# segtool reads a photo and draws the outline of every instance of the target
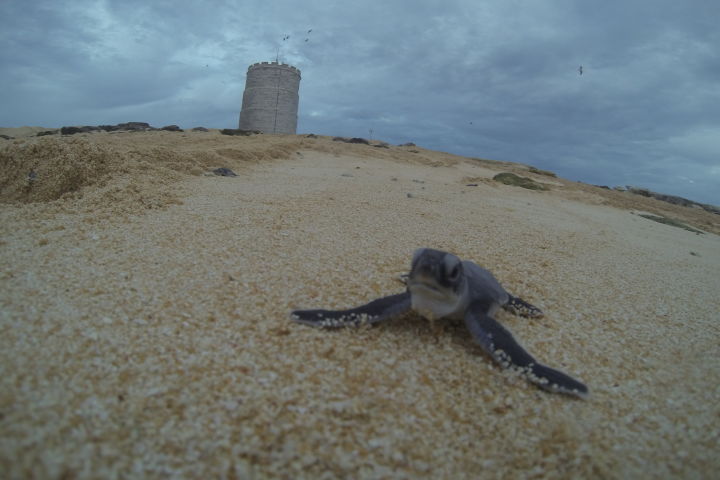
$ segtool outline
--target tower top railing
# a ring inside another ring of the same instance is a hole
[[[248,71],[254,68],[266,66],[271,66],[280,67],[291,70],[295,72],[299,75],[300,74],[300,70],[293,66],[288,64],[275,62],[260,62],[253,64],[248,67]]]

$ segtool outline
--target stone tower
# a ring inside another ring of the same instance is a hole
[[[299,98],[300,71],[292,66],[275,62],[262,62],[251,65],[248,69],[239,122],[239,128],[246,130],[258,130],[268,134],[274,133],[295,134],[297,127],[297,117]]]

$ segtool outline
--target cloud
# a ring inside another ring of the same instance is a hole
[[[225,127],[236,125],[248,65],[278,57],[302,69],[299,131],[337,135],[372,135],[394,142],[414,141],[424,146],[472,156],[531,163],[574,179],[601,184],[633,184],[710,203],[720,203],[717,171],[720,123],[711,105],[720,104],[720,58],[716,53],[720,38],[714,19],[720,18],[720,4],[713,1],[615,0],[599,3],[559,0],[537,3],[515,0],[497,2],[449,1],[440,6],[432,1],[365,2],[308,0],[299,8],[289,0],[264,1],[162,2],[62,2],[39,0],[32,2],[9,1],[0,3],[0,77],[2,81],[0,125],[59,125],[109,123],[136,120],[162,125]]]

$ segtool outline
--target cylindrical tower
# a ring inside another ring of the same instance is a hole
[[[264,133],[272,133],[295,134],[297,127],[297,117],[299,98],[300,71],[292,66],[275,62],[263,62],[251,65],[248,69],[239,122],[239,128],[246,130],[258,130]]]

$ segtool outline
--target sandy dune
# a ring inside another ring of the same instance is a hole
[[[18,138],[0,145],[0,478],[711,478],[720,468],[720,296],[720,216],[527,172],[524,165],[469,159],[412,147],[381,148],[293,136],[232,137],[209,133],[154,132]],[[421,245],[445,249],[491,269],[508,290],[543,308],[546,318],[531,321],[502,312],[497,316],[537,358],[586,382],[592,393],[586,401],[545,393],[492,363],[458,323],[434,326],[413,314],[380,326],[329,332],[289,323],[291,308],[348,307],[404,288],[395,277],[407,269],[412,251]],[[502,170],[520,173],[550,186],[551,191],[537,192],[494,183],[491,177]],[[701,235],[639,217],[638,211],[673,217],[707,233]],[[230,167],[240,176],[230,179],[206,174],[215,167]]]

